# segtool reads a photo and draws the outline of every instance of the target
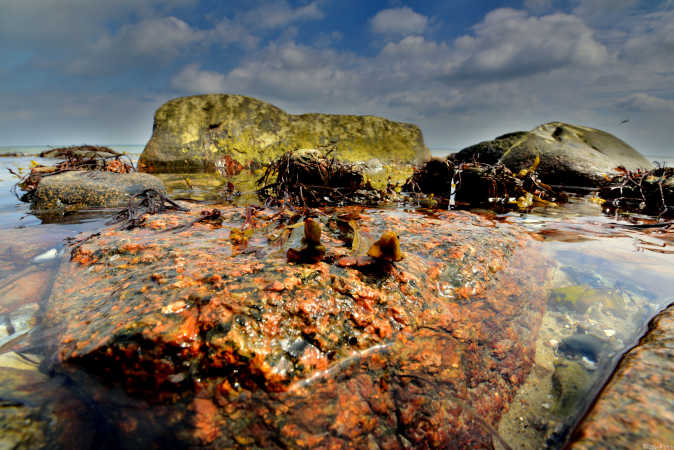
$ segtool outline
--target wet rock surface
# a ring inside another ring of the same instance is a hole
[[[376,442],[380,447],[490,447],[498,438],[493,429],[533,364],[534,343],[546,301],[545,276],[548,267],[537,248],[538,243],[516,226],[493,222],[468,213],[443,211],[432,215],[383,210],[330,209],[311,214],[322,227],[320,242],[327,250],[320,263],[288,263],[287,250],[299,246],[305,233],[299,215],[286,211],[222,207],[216,221],[200,221],[201,211],[150,216],[135,230],[106,229],[72,249],[72,259],[63,263],[46,309],[46,325],[54,332],[52,369],[76,378],[83,394],[105,406],[106,421],[120,434],[115,444],[123,447],[148,446],[165,440],[177,446],[242,447],[363,447]],[[371,244],[388,231],[399,235],[403,259],[397,262],[379,261],[366,255]],[[133,398],[122,408],[113,390],[96,388],[98,383],[122,389]],[[152,411],[133,402],[154,404]]]
[[[153,189],[166,194],[164,184],[157,178],[151,175],[142,173],[118,173],[95,171],[69,171],[59,174],[42,178],[35,192],[31,203],[34,210],[59,210],[72,211],[90,208],[113,208],[126,206],[130,197],[141,193],[147,189]]]
[[[383,162],[410,163],[419,162],[431,156],[418,126],[371,116],[312,114],[292,115],[264,101],[238,95],[212,94],[173,99],[161,106],[155,114],[153,134],[139,160],[139,167],[145,172],[214,172],[220,170],[229,171],[237,166],[239,170],[251,163],[267,163],[289,150],[322,148],[330,145],[335,150],[333,156],[348,161],[364,162],[375,158]]]
[[[674,383],[671,375],[674,371],[674,306],[670,306],[651,322],[650,330],[637,346],[625,355],[617,370],[576,432],[574,441],[570,448],[671,448],[674,443]]]
[[[502,136],[492,141],[483,142],[467,148],[453,155],[454,161],[467,162],[478,161],[490,164],[500,160],[515,173],[530,166],[536,155],[540,155],[540,163],[538,171],[542,181],[547,184],[569,186],[596,186],[606,182],[608,176],[617,175],[616,167],[622,167],[628,170],[651,169],[653,165],[637,151],[621,140],[606,132],[588,127],[572,125],[560,122],[551,122],[540,126],[528,132],[517,132]]]

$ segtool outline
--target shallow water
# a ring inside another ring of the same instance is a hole
[[[631,230],[614,225],[625,219],[605,216],[599,206],[583,199],[574,199],[560,208],[538,209],[526,214],[485,215],[495,223],[508,222],[524,227],[540,240],[542,254],[554,263],[549,280],[540,280],[550,291],[535,341],[535,363],[528,377],[497,427],[488,431],[494,435],[495,446],[505,448],[501,441],[513,448],[558,448],[564,445],[570,433],[614,369],[621,355],[635,345],[651,318],[673,301],[674,260],[672,236],[653,230],[648,232]],[[63,379],[39,372],[37,363],[43,358],[49,333],[41,334],[39,318],[64,249],[64,239],[84,231],[88,232],[101,228],[111,213],[90,213],[38,219],[9,190],[16,180],[5,169],[28,168],[34,157],[0,158],[0,311],[0,378],[17,383],[23,377],[30,380],[32,388],[10,394],[0,389],[2,400],[13,394],[15,403],[31,408],[35,423],[47,422],[50,415],[57,415],[74,429],[83,429],[90,420],[95,437],[71,436],[70,445],[85,446],[105,439],[106,434],[115,435],[109,424],[101,425],[99,416],[89,414],[97,405],[83,404],[78,386],[63,386]],[[181,184],[181,177],[166,176],[167,183],[179,197],[195,196],[201,202],[221,201],[222,179],[208,186],[203,182],[196,191]],[[14,431],[19,411],[12,414],[4,408],[0,420]],[[17,435],[30,448],[29,437],[39,432],[27,427]],[[56,411],[59,404],[69,404],[72,411],[65,415]],[[119,393],[119,402],[127,407],[136,402]]]

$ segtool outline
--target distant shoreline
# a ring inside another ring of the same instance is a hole
[[[11,146],[0,146],[0,155],[11,153],[16,153],[28,155],[36,155],[43,151],[69,145],[13,145]],[[99,144],[122,152],[141,154],[146,144]],[[650,161],[665,162],[669,167],[674,166],[674,154],[670,155],[658,154],[643,154]],[[429,148],[433,157],[444,157],[459,150],[456,149],[439,148]],[[76,144],[68,144],[71,145],[78,145]]]

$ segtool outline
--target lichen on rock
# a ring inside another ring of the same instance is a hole
[[[173,99],[161,106],[155,114],[153,134],[139,161],[139,167],[145,172],[214,172],[228,158],[244,165],[254,162],[270,162],[288,150],[332,147],[337,158],[352,162],[363,162],[375,158],[383,162],[413,163],[427,159],[431,155],[424,143],[422,133],[417,126],[372,116],[317,114],[292,115],[271,104],[249,97],[225,94],[211,94]]]

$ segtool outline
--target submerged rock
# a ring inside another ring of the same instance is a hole
[[[317,148],[331,146],[335,149],[334,156],[342,160],[364,162],[376,158],[383,162],[410,163],[427,159],[431,155],[424,143],[421,131],[417,126],[372,116],[313,114],[291,115],[273,105],[253,98],[238,95],[212,94],[173,99],[161,106],[155,114],[153,134],[139,160],[139,167],[145,172],[213,172],[222,165],[231,166],[232,161],[245,165],[251,162],[270,162],[288,150]]]
[[[85,418],[89,418],[86,407],[55,380],[38,371],[39,358],[34,355],[22,355],[12,352],[0,353],[0,449],[67,448],[91,448],[95,432],[90,425],[85,425]]]
[[[598,399],[575,433],[575,440],[570,448],[668,448],[674,443],[674,382],[672,376],[674,372],[674,306],[670,306],[652,321],[650,331],[633,350],[627,353]]]
[[[375,442],[384,447],[492,447],[494,426],[533,365],[534,343],[547,297],[544,281],[547,267],[535,240],[517,226],[493,222],[465,212],[438,212],[432,216],[388,210],[331,209],[311,212],[322,228],[320,243],[327,250],[322,261],[287,263],[286,251],[318,233],[304,233],[301,217],[293,212],[252,208],[221,207],[219,224],[198,222],[200,211],[149,216],[134,231],[107,228],[72,250],[72,260],[63,263],[45,312],[46,329],[59,331],[53,340],[54,370],[76,376],[88,373],[105,386],[120,386],[134,398],[163,405],[159,408],[119,408],[119,400],[93,383],[81,383],[100,404],[110,423],[123,435],[123,446],[150,446],[158,435],[184,446],[233,447],[363,447]],[[393,257],[386,270],[378,271],[376,266],[341,265],[338,260],[365,257],[370,244],[385,232],[397,234],[404,259]],[[346,216],[351,224],[348,240],[340,226]]]
[[[113,208],[126,206],[131,197],[148,189],[152,189],[165,194],[166,190],[161,180],[151,175],[142,173],[118,173],[95,171],[69,171],[60,174],[41,178],[33,196],[32,205],[33,210],[57,210],[72,211],[91,208]]]
[[[467,148],[453,155],[453,159],[458,162],[471,162],[475,160],[492,165],[500,160],[511,170],[516,173],[531,166],[537,155],[540,155],[540,164],[537,170],[544,183],[569,187],[578,186],[595,186],[606,182],[607,178],[618,174],[615,168],[622,167],[628,170],[649,169],[654,166],[637,151],[621,140],[606,132],[588,127],[572,125],[560,122],[552,122],[539,126],[528,132],[511,133]]]

